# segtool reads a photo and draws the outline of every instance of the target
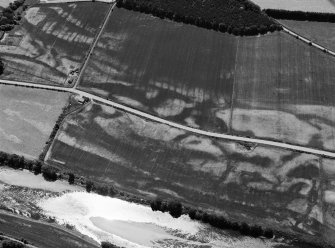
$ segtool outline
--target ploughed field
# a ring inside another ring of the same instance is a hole
[[[251,1],[255,3],[258,5],[263,9],[280,9],[296,11],[312,12],[316,12],[335,13],[335,4],[333,0],[253,0]]]
[[[113,108],[94,103],[88,105],[81,111],[67,117],[52,146],[46,159],[47,163],[90,178],[95,181],[114,185],[126,191],[151,197],[174,198],[191,205],[216,210],[228,215],[232,220],[245,221],[296,233],[311,238],[319,237],[335,228],[335,217],[332,212],[335,206],[333,181],[334,170],[331,169],[335,162],[329,159],[323,170],[323,160],[317,156],[252,144],[242,144],[195,135],[188,132],[145,120],[133,115],[118,111]]]
[[[333,51],[335,51],[335,23],[321,22],[304,21],[286,20],[279,20],[280,22],[293,31],[311,40],[312,41],[317,43]]]
[[[62,110],[68,99],[69,95],[66,93],[54,92],[50,91],[0,85],[0,150],[9,153],[15,153],[30,158],[37,158],[42,151],[59,115],[61,114]]]
[[[229,133],[271,139],[323,149],[334,150],[335,144],[334,131],[335,117],[334,106],[335,62],[333,58],[282,32],[256,37],[238,37],[207,30],[192,26],[160,19],[146,14],[115,8],[90,59],[78,88],[185,125],[221,133]]]
[[[35,5],[27,10],[22,24],[18,26],[6,36],[0,43],[0,49],[1,57],[5,63],[5,71],[0,77],[2,79],[6,79],[46,84],[69,85],[68,77],[71,78],[71,73],[80,68],[94,39],[107,11],[107,4],[87,2],[88,3],[63,3],[43,5]]]

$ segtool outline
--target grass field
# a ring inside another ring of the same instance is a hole
[[[58,134],[47,159],[48,163],[66,169],[73,170],[75,174],[87,176],[96,181],[113,184],[124,190],[151,197],[174,198],[193,205],[216,210],[229,214],[229,218],[270,226],[276,222],[275,226],[282,230],[305,234],[309,232],[311,237],[321,235],[323,224],[322,194],[320,166],[320,161],[316,156],[251,144],[242,144],[210,139],[206,137],[198,136],[160,124],[150,122],[102,105],[93,104],[75,115],[69,116]]]
[[[43,5],[35,5],[28,10],[21,25],[17,26],[4,40],[0,42],[0,51],[2,59],[5,61],[6,68],[4,73],[0,78],[7,79],[49,84],[67,85],[66,80],[71,72],[81,66],[88,50],[93,41],[98,29],[102,22],[107,10],[107,5],[104,3],[96,3],[88,2],[86,3],[64,3]]]
[[[265,138],[330,150],[334,150],[335,145],[334,128],[335,124],[334,94],[335,60],[316,49],[284,33],[279,32],[259,37],[236,37],[202,29],[193,26],[176,23],[139,13],[116,8],[113,13],[91,57],[79,87],[84,90],[185,125],[223,133],[230,132],[234,134]]]
[[[258,5],[263,9],[278,9],[293,10],[297,10],[309,12],[316,12],[335,13],[335,4],[334,0],[251,0]]]
[[[10,215],[0,212],[0,231],[8,235],[18,239],[25,238],[29,243],[42,248],[46,247],[51,248],[67,247],[76,248],[89,248],[100,247],[98,244],[92,241],[88,241],[84,238],[78,233],[57,227],[52,225],[39,222],[28,219],[27,218]]]
[[[234,61],[236,56],[236,37],[198,28],[194,26],[181,24],[126,10],[115,8],[109,21],[92,55],[79,86],[82,89],[155,114],[173,120],[196,127],[200,126],[212,130],[227,131],[227,124],[216,117],[216,110],[221,109],[230,109],[233,80]]]
[[[281,23],[288,27],[295,32],[321,45],[333,51],[335,51],[335,23],[319,22],[302,21],[286,20],[280,20]]]
[[[38,158],[54,126],[57,119],[61,112],[63,107],[67,101],[68,97],[68,93],[60,93],[43,90],[32,89],[1,85],[0,88],[0,142],[0,150],[5,152],[23,155],[29,158]]]

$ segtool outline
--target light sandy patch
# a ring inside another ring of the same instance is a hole
[[[36,26],[46,18],[46,15],[43,13],[39,12],[40,7],[32,7],[34,8],[29,8],[27,12],[26,11],[25,19],[30,23],[35,26]]]
[[[34,188],[37,189],[41,189],[54,192],[73,191],[84,191],[81,187],[70,185],[67,182],[58,180],[54,182],[49,182],[44,179],[42,175],[36,175],[26,170],[15,170],[7,168],[0,168],[0,181],[6,184],[24,187]]]
[[[200,126],[199,125],[195,123],[195,119],[191,117],[189,117],[185,119],[185,123],[189,126],[195,128],[199,128]]]
[[[167,194],[170,195],[175,198],[183,199],[183,197],[182,197],[177,193],[176,192],[169,189],[163,188],[153,188],[156,190]]]
[[[287,205],[287,209],[291,210],[298,213],[303,214],[306,212],[308,205],[308,201],[307,203],[306,199],[295,199]]]
[[[110,106],[107,106],[103,104],[100,104],[102,105],[98,105],[102,108],[102,110],[104,113],[112,115],[116,113],[116,109]]]
[[[198,137],[193,135],[190,135],[182,140],[180,143],[181,146],[187,149],[195,150],[197,151],[206,152],[213,155],[217,156],[221,156],[222,154],[222,152],[218,147],[213,144],[211,139],[202,137]]]
[[[60,223],[69,223],[75,226],[78,231],[91,237],[98,241],[104,240],[107,235],[102,235],[101,230],[94,225],[90,219],[93,217],[100,217],[114,221],[130,221],[140,223],[150,223],[165,228],[173,229],[184,234],[194,235],[198,232],[201,225],[195,222],[190,220],[188,216],[183,216],[177,219],[172,218],[168,213],[154,212],[149,207],[123,201],[115,198],[105,197],[94,194],[90,194],[82,192],[63,194],[62,196],[41,201],[39,205],[48,216],[55,216]],[[117,235],[109,235],[109,238],[114,239],[118,237]]]
[[[326,190],[325,192],[324,190],[324,200],[325,202],[330,204],[335,205],[335,192],[330,190]]]
[[[170,141],[176,138],[177,136],[185,134],[185,131],[177,128],[170,127],[164,124],[160,124],[148,121],[133,115],[128,115],[123,118],[128,118],[131,120],[130,127],[134,132],[144,137],[147,137],[155,140]]]
[[[256,137],[269,138],[278,139],[282,141],[287,141],[295,143],[308,144],[311,139],[313,135],[319,134],[319,130],[311,125],[305,122],[298,119],[292,114],[280,111],[260,110],[234,109],[233,116],[232,124],[234,130],[242,132],[250,131],[253,132]]]
[[[116,220],[112,221],[98,217],[91,217],[90,219],[94,225],[103,230],[111,234],[118,236],[135,244],[142,245],[146,247],[151,247],[157,241],[167,239],[173,239],[174,237],[161,227],[153,224],[147,223],[141,223],[126,221],[118,221]]]
[[[312,188],[312,182],[309,180],[300,178],[298,179],[293,179],[285,181],[280,184],[280,186],[276,187],[276,190],[282,192],[287,192],[291,186],[295,185],[303,183],[302,189],[299,192],[301,196],[307,196]]]
[[[12,134],[8,134],[6,131],[1,128],[0,129],[0,133],[2,138],[10,142],[17,144],[21,144],[24,142],[16,136]]]
[[[187,164],[191,165],[193,170],[197,171],[201,171],[209,173],[215,176],[220,177],[225,170],[226,172],[227,166],[227,161],[225,160],[221,162],[212,161],[199,159],[192,159],[187,162]]]
[[[264,182],[251,182],[246,185],[251,188],[256,189],[264,191],[268,191],[273,189],[273,184]]]
[[[220,110],[215,113],[216,117],[220,119],[225,123],[229,123],[230,121],[230,110],[228,109],[224,109],[226,110]]]
[[[281,167],[277,169],[277,175],[281,177],[280,178],[284,179],[287,178],[287,174],[291,171],[299,167],[303,167],[312,164],[316,167],[319,168],[319,159],[315,155],[300,153],[302,154],[300,154],[289,161],[288,161]]]
[[[17,117],[19,119],[24,121],[38,129],[41,132],[46,135],[50,133],[52,131],[52,127],[47,123],[41,121],[37,121],[33,119],[31,119],[25,118],[23,114],[20,114],[22,113],[18,111],[14,111],[7,108],[3,112],[9,116],[13,117]]]
[[[335,160],[333,159],[329,159],[323,158],[322,161],[322,165],[323,171],[325,176],[329,178],[335,178]]]
[[[71,137],[64,132],[61,132],[58,137],[58,140],[70,146],[79,148],[84,151],[94,154],[107,159],[116,163],[123,164],[121,165],[126,165],[127,161],[123,158],[106,149],[105,148],[100,146],[94,145],[88,141],[87,141],[83,139],[79,140],[75,139],[77,138]]]
[[[143,104],[138,101],[135,100],[124,96],[114,95],[115,98],[121,102],[125,104],[130,106],[139,108],[143,109],[147,109],[147,108],[143,106]]]
[[[322,210],[318,205],[315,205],[312,209],[312,210],[309,215],[310,218],[313,218],[318,221],[318,222],[323,224],[324,223],[323,219],[323,215]]]
[[[158,107],[154,108],[154,109],[158,115],[165,117],[171,116],[175,116],[181,114],[184,110],[186,108],[190,108],[194,106],[194,104],[188,104],[184,101],[180,99],[168,99]]]
[[[120,138],[128,136],[129,130],[131,130],[135,133],[139,135],[144,137],[162,141],[169,141],[175,139],[176,137],[185,133],[185,131],[179,129],[173,128],[168,127],[167,125],[154,123],[145,121],[141,118],[131,115],[125,114],[118,118],[105,118],[98,116],[94,118],[95,123],[96,123],[102,128],[111,136]]]
[[[156,98],[159,92],[157,89],[149,89],[146,93],[146,97],[148,100]]]

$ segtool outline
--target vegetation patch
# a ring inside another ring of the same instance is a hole
[[[299,229],[299,233],[307,239],[311,240],[322,234],[323,220],[314,216],[315,211],[320,211],[322,190],[319,183],[320,179],[313,176],[320,167],[319,160],[316,156],[262,146],[258,146],[251,150],[247,150],[239,144],[204,137],[142,119],[102,105],[94,104],[67,118],[51,148],[46,163],[62,170],[71,170],[75,175],[87,178],[94,184],[89,184],[88,191],[94,189],[96,184],[114,185],[120,190],[148,198],[174,199],[188,206],[214,211],[220,215],[229,216],[230,222],[247,223],[251,226],[258,225],[265,229],[275,226],[277,230],[294,233]],[[295,173],[302,167],[303,177]],[[109,193],[108,188],[103,190],[104,194]],[[307,162],[312,165],[306,167]],[[176,217],[181,213],[177,211]]]
[[[72,85],[77,74],[86,56],[88,51],[107,12],[107,4],[98,2],[96,3],[87,2],[83,3],[69,3],[47,4],[35,5],[27,10],[21,25],[15,27],[12,31],[8,33],[0,43],[0,50],[5,66],[5,70],[0,78],[14,80],[46,84],[53,84],[67,86]]]
[[[258,6],[247,0],[230,0],[222,1],[218,0],[210,1],[194,0],[190,1],[186,0],[117,0],[117,6],[128,9],[152,14],[161,18],[166,18],[181,22],[195,25],[209,29],[213,29],[217,31],[226,32],[236,35],[254,35],[281,30],[281,26],[276,23],[263,14]]]

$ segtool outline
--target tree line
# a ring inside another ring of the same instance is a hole
[[[173,201],[164,201],[160,199],[156,199],[151,202],[150,206],[153,211],[169,212],[171,216],[175,218],[179,218],[182,214],[186,214],[193,220],[202,221],[200,222],[206,223],[214,227],[221,229],[232,230],[240,232],[242,235],[254,237],[264,237],[270,239],[274,237],[274,232],[269,229],[265,229],[258,225],[249,225],[246,223],[239,223],[228,220],[224,217],[212,213],[208,213],[204,211],[193,208],[185,207],[179,202]]]
[[[21,14],[17,10],[22,6],[23,10],[27,9],[27,5],[24,5],[25,0],[15,0],[15,1],[9,4],[9,6],[3,9],[1,14],[0,15],[0,30],[3,31],[9,31],[13,29],[16,24],[21,20]]]
[[[215,0],[211,1],[193,0],[117,0],[117,7],[121,7],[130,10],[138,11],[143,13],[150,14],[161,18],[165,18],[184,23],[195,25],[200,27],[217,31],[224,32],[240,36],[245,36],[263,34],[283,29],[282,27],[262,12],[258,6],[247,0]]]
[[[292,20],[305,21],[326,22],[335,23],[335,13],[329,13],[309,12],[297,11],[293,11],[278,9],[267,9],[265,10],[264,10],[266,14],[276,19],[283,19]]]

